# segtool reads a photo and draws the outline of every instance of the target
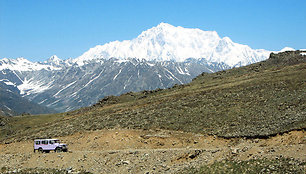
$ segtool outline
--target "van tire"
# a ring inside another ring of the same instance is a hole
[[[55,149],[55,152],[59,153],[62,152],[62,149],[58,147]]]
[[[42,148],[39,148],[38,151],[39,153],[43,153],[44,152]]]

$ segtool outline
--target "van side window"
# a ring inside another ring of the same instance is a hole
[[[36,141],[35,143],[36,145],[40,145],[40,141]]]
[[[43,144],[48,144],[48,141],[47,140],[43,140],[42,143]]]
[[[50,144],[54,144],[54,140],[50,140],[49,143]]]

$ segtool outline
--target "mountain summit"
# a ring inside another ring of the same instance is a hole
[[[63,60],[59,58],[55,55],[51,56],[47,61],[47,63],[55,64],[56,65],[60,65],[63,61]]]
[[[90,49],[79,57],[73,60],[76,64],[83,65],[85,62],[97,59],[109,59],[113,57],[123,60],[130,58],[142,58],[151,61],[171,61],[182,62],[189,58],[201,59],[205,59],[210,62],[224,63],[232,67],[245,65],[267,59],[271,52],[262,49],[258,50],[251,49],[249,46],[235,43],[228,37],[220,38],[216,31],[205,31],[198,29],[185,28],[178,26],[178,27],[165,23],[161,23],[157,26],[142,32],[138,37],[131,40],[115,41],[102,45],[98,45],[95,47]]]

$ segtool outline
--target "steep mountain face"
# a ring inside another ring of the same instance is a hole
[[[39,105],[24,98],[19,94],[19,90],[13,85],[8,85],[2,81],[0,81],[0,116],[11,116],[25,114],[36,114],[49,113],[53,113],[56,111],[40,105]]]
[[[123,62],[113,58],[108,60],[103,60],[99,62],[94,62],[81,66],[76,65],[52,71],[44,69],[37,71],[26,71],[4,70],[0,71],[0,79],[5,79],[6,82],[17,86],[20,91],[20,94],[32,101],[54,109],[60,112],[67,111],[75,109],[93,104],[105,96],[112,95],[117,95],[131,91],[152,90],[158,88],[167,88],[177,84],[182,84],[190,82],[192,78],[203,72],[213,72],[228,68],[225,64],[212,63],[208,64],[205,60],[199,60],[189,59],[184,62],[176,62],[170,61],[164,62],[150,61],[135,59],[130,59]]]
[[[17,87],[23,97],[31,101],[56,110],[59,112],[68,111],[93,104],[105,96],[112,95],[119,95],[131,91],[135,91],[150,90],[158,88],[167,88],[177,84],[189,83],[192,79],[203,72],[209,73],[249,64],[263,60],[268,58],[270,51],[262,50],[254,50],[247,46],[235,43],[228,37],[220,38],[215,31],[203,31],[199,29],[190,29],[179,27],[175,27],[166,23],[162,23],[157,26],[141,33],[137,38],[130,40],[112,42],[92,48],[79,57],[74,59],[62,60],[55,55],[43,62],[31,62],[23,58],[13,59],[9,59],[5,58],[0,60],[0,81],[8,85],[13,85]]]

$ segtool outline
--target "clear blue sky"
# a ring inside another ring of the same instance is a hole
[[[164,22],[177,26],[192,28],[199,28],[203,30],[216,30],[221,37],[228,36],[235,42],[248,45],[255,49],[279,50],[286,46],[292,47],[296,49],[306,48],[306,0],[0,0],[0,58],[16,58],[22,56],[32,61],[42,61],[55,54],[64,59],[77,57],[95,45],[102,44],[116,40],[129,40],[135,38],[143,31]]]

